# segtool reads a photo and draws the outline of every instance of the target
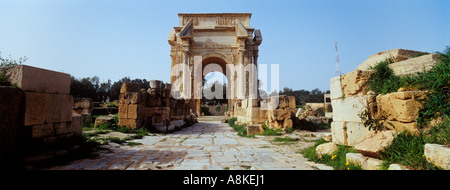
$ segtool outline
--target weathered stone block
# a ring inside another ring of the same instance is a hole
[[[49,137],[54,136],[55,134],[53,126],[53,123],[48,123],[46,124],[30,126],[32,129],[32,139],[38,138]]]
[[[394,62],[397,62],[405,60],[415,56],[424,52],[422,52],[410,50],[400,49],[394,49],[386,51],[377,53],[377,54],[372,55],[355,69],[360,70],[369,70],[369,68],[374,66],[379,62],[386,60],[386,59],[391,57],[395,58]]]
[[[146,113],[146,109],[144,105],[134,104],[130,104],[128,105],[127,118],[132,119],[138,119],[140,120],[145,118]]]
[[[73,109],[91,109],[95,106],[93,106],[93,102],[91,98],[74,98],[73,100],[74,102]]]
[[[12,84],[17,84],[18,87],[25,91],[33,92],[48,93],[66,94],[70,94],[70,86],[71,80],[69,74],[48,70],[30,66],[26,65],[18,65],[14,66],[0,68],[0,71],[4,73]]]
[[[113,123],[114,117],[114,115],[110,114],[111,115],[107,115],[99,117],[96,118],[94,125],[96,127],[103,124],[109,123]]]
[[[397,62],[388,65],[393,70],[395,75],[407,75],[416,73],[420,72],[424,72],[429,70],[436,64],[437,60],[437,54],[429,54],[425,55],[413,58],[410,58],[406,60]]]
[[[380,95],[376,97],[376,100],[378,108],[378,113],[384,116],[389,120],[399,121],[405,123],[412,122],[416,121],[418,115],[418,111],[422,108],[422,103],[417,99],[424,99],[425,97],[424,92],[418,91],[405,91],[403,92],[396,92],[384,95]]]
[[[55,131],[55,135],[72,134],[73,132],[72,126],[72,122],[60,122],[58,123],[54,123],[53,126]]]
[[[316,147],[316,152],[320,159],[323,155],[328,154],[326,155],[331,155],[336,151],[338,150],[338,146],[334,143],[330,142],[331,143],[325,143],[320,145]]]
[[[342,75],[341,76],[337,76],[330,79],[330,98],[331,100],[336,99],[342,98],[343,96],[342,87],[341,83]]]
[[[48,122],[61,122],[72,121],[72,109],[73,97],[70,95],[54,94],[50,94],[50,101],[51,107],[50,112],[51,118]]]
[[[347,142],[347,146],[353,146],[357,143],[361,141],[364,137],[366,135],[369,133],[371,133],[374,131],[369,131],[369,129],[364,126],[363,123],[351,122],[347,122],[345,123],[346,127],[346,132]]]
[[[343,96],[347,97],[351,96],[360,95],[365,95],[365,84],[369,79],[371,75],[374,71],[367,71],[355,70],[346,74],[342,75],[341,81],[342,89]]]
[[[394,138],[395,131],[382,131],[380,132],[374,133],[376,132],[368,133],[362,138],[362,140],[354,145],[354,149],[356,150],[363,155],[370,157],[377,158],[382,151],[391,144]]]
[[[55,94],[40,93],[32,92],[25,92],[25,108],[24,125],[38,125],[50,122],[57,122],[72,121],[72,109],[73,99],[71,95]]]
[[[140,90],[141,88],[139,83],[127,82],[123,82],[120,90],[121,95],[122,93],[133,92],[141,92]]]
[[[376,100],[374,95],[365,95],[363,96],[358,96],[348,97],[341,99],[336,99],[332,100],[333,114],[333,121],[339,121],[356,122],[360,122],[362,121],[360,117],[358,115],[364,110],[369,107],[369,103]]]
[[[345,122],[339,122],[333,121],[331,124],[332,142],[336,144],[343,145],[347,145],[347,136]]]
[[[140,127],[144,126],[145,122],[145,120],[126,119],[119,119],[119,123],[118,124],[119,126],[128,127],[132,129],[136,128],[140,128]]]
[[[75,135],[76,136],[80,136],[82,135],[83,121],[83,116],[78,114],[73,114],[72,117],[71,129],[71,133]]]
[[[17,144],[19,128],[23,125],[23,97],[24,95],[21,89],[15,88],[0,86],[0,150],[14,149]]]
[[[446,170],[450,170],[450,145],[429,144],[428,144],[425,144],[424,153],[428,161],[432,163],[437,166]]]
[[[250,135],[255,135],[260,134],[264,132],[264,130],[261,124],[251,124],[253,125],[248,125],[247,128],[247,133],[248,137]]]
[[[128,118],[128,104],[119,104],[118,113],[118,118]]]
[[[267,110],[268,118],[269,120],[273,120],[278,121],[284,120],[291,117],[290,116],[291,114],[289,109],[277,109],[273,110]]]
[[[367,162],[368,158],[363,155],[359,153],[347,153],[346,156],[346,162],[361,166],[362,169],[367,168]]]
[[[246,111],[247,109],[246,114],[247,118],[260,118],[260,108],[247,108]]]

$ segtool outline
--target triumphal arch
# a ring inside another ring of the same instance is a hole
[[[262,42],[262,38],[260,30],[252,28],[250,24],[251,13],[196,13],[194,14],[178,14],[179,18],[179,26],[175,26],[169,33],[168,41],[171,47],[170,53],[171,59],[171,76],[170,80],[173,89],[178,89],[184,98],[191,99],[192,104],[191,107],[193,111],[200,115],[200,109],[202,89],[202,79],[210,72],[215,71],[223,73],[227,79],[227,97],[230,112],[234,112],[236,106],[242,107],[242,100],[249,99],[255,100],[254,106],[257,107],[258,92],[257,87],[257,82],[258,48]]]

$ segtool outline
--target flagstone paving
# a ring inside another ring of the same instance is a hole
[[[284,134],[282,137],[288,136],[292,138],[302,139],[292,143],[284,144],[277,143],[273,141],[274,136],[262,136],[254,138],[241,137],[230,127],[225,123],[220,123],[220,118],[216,121],[210,119],[205,121],[200,121],[192,126],[169,134],[157,134],[153,136],[145,136],[143,139],[132,140],[143,144],[135,146],[122,146],[118,144],[110,148],[110,151],[99,151],[99,157],[77,160],[72,162],[67,165],[50,168],[57,170],[169,170],[249,170],[301,170],[332,169],[330,167],[310,162],[297,152],[314,144],[314,141],[320,137],[304,138],[305,134],[311,134],[312,132],[299,131],[289,134]]]

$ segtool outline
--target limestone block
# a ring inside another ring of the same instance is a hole
[[[294,109],[296,108],[296,104],[295,97],[293,96],[287,96],[289,100],[289,108]]]
[[[161,96],[156,95],[148,94],[146,98],[146,106],[151,107],[161,107],[162,105]],[[177,107],[175,106],[174,106],[172,107]]]
[[[396,92],[384,95],[380,95],[376,97],[376,100],[378,109],[378,113],[384,116],[389,120],[399,121],[405,123],[412,122],[416,121],[418,115],[418,111],[422,108],[422,103],[415,99],[424,99],[425,97],[424,92],[418,91],[404,91],[402,92]]]
[[[247,108],[246,111],[246,117],[249,118],[260,118],[260,108],[256,107],[258,108]]]
[[[141,92],[140,90],[141,88],[139,83],[127,82],[123,82],[120,90],[121,95],[122,93],[133,92]]]
[[[32,92],[49,93],[66,94],[66,95],[70,94],[70,86],[71,80],[69,74],[48,70],[30,66],[26,65],[15,65],[17,66],[4,67],[0,68],[0,71],[4,73],[12,84],[17,84],[18,87],[25,91]]]
[[[93,106],[93,102],[91,98],[73,98],[74,102],[73,109],[91,109],[95,106]]]
[[[76,109],[72,109],[72,113],[75,114],[91,115],[92,115],[93,111],[93,109],[92,108],[88,109],[90,108],[78,108]]]
[[[331,142],[327,143],[325,143],[320,145],[316,147],[316,152],[320,159],[323,155],[328,154],[326,155],[331,155],[336,151],[338,150],[338,146],[335,144]]]
[[[72,134],[73,132],[72,126],[72,122],[59,122],[57,123],[53,123],[53,126],[55,131],[55,135]]]
[[[346,156],[346,162],[361,166],[362,169],[367,168],[367,162],[368,158],[363,155],[359,153],[347,153]]]
[[[366,156],[376,158],[378,157],[380,152],[381,152],[393,142],[395,131],[380,131],[382,132],[373,133],[369,133],[364,136],[361,141],[357,143],[354,145],[354,149],[358,151],[360,153]]]
[[[281,96],[278,96],[279,100],[278,108],[280,109],[289,108],[290,103],[289,100],[288,96],[283,95],[279,95]],[[295,97],[294,99],[294,104],[295,102]]]
[[[277,109],[273,110],[267,110],[268,118],[269,120],[280,121],[284,120],[288,118],[290,118],[290,110],[288,109]]]
[[[118,113],[118,118],[128,118],[128,105],[130,104],[119,104]]]
[[[143,126],[144,126],[145,122],[145,120],[126,119],[119,119],[118,125],[120,126],[132,128],[130,129],[139,128]]]
[[[247,104],[247,108],[252,108],[259,107],[259,103],[258,99],[254,99],[248,98],[250,99],[246,99],[248,100]]]
[[[385,126],[390,130],[395,130],[398,132],[408,131],[413,134],[417,133],[419,132],[419,128],[416,122],[414,122],[416,121],[407,123],[396,121],[388,120],[383,123],[384,127]],[[390,125],[389,123],[392,123],[395,127],[395,128]]]
[[[365,170],[381,170],[382,165],[383,161],[379,159],[372,158],[368,158],[366,164],[367,162],[367,168],[362,168]]]
[[[19,128],[23,125],[23,114],[22,110],[23,104],[22,97],[23,99],[24,94],[21,89],[16,88],[0,86],[0,151],[8,149],[14,149],[17,143],[18,133]]]
[[[425,144],[424,153],[428,161],[432,163],[437,166],[446,170],[450,170],[450,145],[429,144],[428,144]]]
[[[47,122],[55,122],[72,121],[72,110],[73,98],[71,95],[55,94],[40,93],[32,92],[25,92],[25,110],[24,125],[38,125],[43,124]]]
[[[248,99],[243,99],[242,102],[241,106],[242,104],[242,108],[247,108],[248,106]]]
[[[53,125],[53,123],[47,123],[45,124],[30,126],[31,127],[32,135],[32,139],[48,137],[54,136],[55,135]]]
[[[406,167],[398,164],[391,164],[388,169],[389,170],[408,170]]]
[[[342,87],[341,83],[342,75],[341,76],[337,76],[330,79],[330,98],[331,100],[336,99],[342,98],[343,96]]]
[[[365,82],[369,80],[370,76],[374,71],[367,71],[355,70],[353,71],[343,75],[341,80],[342,90],[343,96],[347,97],[357,95],[364,95],[365,93]]]
[[[347,145],[347,136],[345,122],[341,122],[333,121],[331,124],[332,142],[336,144],[343,145]]]
[[[369,56],[369,58],[359,65],[356,69],[358,70],[362,70],[366,71],[370,69],[369,68],[374,66],[379,62],[383,61],[390,57],[394,57],[396,62],[402,61],[415,56],[424,52],[422,52],[410,50],[400,49],[393,49],[386,51],[382,52]]]
[[[99,117],[96,118],[94,123],[94,127],[96,127],[102,124],[111,123],[113,123],[114,119],[114,115],[110,114],[108,115],[107,115]]]
[[[146,115],[146,110],[145,105],[135,104],[130,104],[128,105],[127,118],[132,119],[144,119]]]
[[[71,133],[75,135],[76,136],[80,136],[82,135],[83,121],[83,116],[78,114],[73,114],[72,117],[71,129]]]
[[[333,121],[338,121],[357,122],[361,122],[361,118],[357,115],[359,114],[368,107],[370,102],[375,101],[375,96],[373,95],[365,95],[363,96],[358,96],[348,97],[341,99],[336,99],[332,100],[333,114]]]
[[[248,125],[247,128],[247,134],[248,136],[253,135],[255,135],[260,134],[264,132],[264,130],[261,124],[251,124],[253,125]]]
[[[324,111],[325,107],[325,103],[306,103],[305,107],[308,106],[312,109],[310,110],[314,110],[315,111],[319,109],[323,109]]]
[[[298,117],[302,115],[302,114],[305,110],[302,108],[298,108],[297,113],[296,111],[295,117]]]
[[[54,94],[50,94],[50,101],[51,107],[50,112],[51,118],[46,121],[51,122],[61,122],[72,121],[72,111],[73,97],[70,95]]]
[[[424,72],[429,70],[436,64],[437,60],[437,54],[426,54],[428,55],[423,55],[418,57],[412,58],[410,58],[406,60],[393,63],[388,66],[393,70],[395,75],[407,75],[416,73],[420,72]]]
[[[363,123],[353,122],[346,122],[346,132],[347,142],[347,146],[353,146],[357,143],[361,141],[367,134],[372,133],[372,131],[368,131],[370,130],[364,126]]]
[[[285,130],[293,127],[293,122],[291,118],[288,118],[284,120],[283,123],[283,127],[281,128],[285,129]]]

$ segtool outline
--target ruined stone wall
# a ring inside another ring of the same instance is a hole
[[[411,74],[428,70],[436,63],[436,56],[432,54],[424,55],[416,57],[415,55],[424,53],[410,50],[395,49],[375,54],[365,61],[355,70],[343,75],[331,78],[330,83],[331,98],[333,113],[333,121],[331,125],[333,143],[350,146],[353,146],[362,141],[366,138],[371,135],[368,129],[364,127],[363,122],[359,116],[364,110],[369,109],[372,118],[386,118],[384,125],[390,130],[395,130],[399,131],[408,130],[412,132],[417,131],[416,118],[421,105],[419,99],[424,99],[423,92],[413,91],[405,91],[402,89],[397,92],[384,95],[375,96],[373,92],[367,91],[364,85],[374,71],[369,69],[370,66],[374,66],[377,62],[382,61],[389,57],[394,57],[396,62],[389,65],[396,75],[400,75]],[[393,128],[389,123],[395,124]]]
[[[139,84],[135,83],[128,83],[124,82],[122,86],[119,102],[119,114],[118,112],[119,121],[118,125],[133,128],[150,127],[160,132],[165,132],[172,131],[186,125],[190,125],[196,121],[196,117],[192,112],[190,108],[191,102],[188,100],[178,100],[171,97],[171,84],[163,84],[162,81],[152,80],[150,83],[150,88],[146,91],[140,88]]]
[[[272,128],[285,130],[289,128],[293,127],[293,122],[292,117],[295,117],[296,109],[295,101],[295,97],[291,96],[279,95],[281,96],[270,97],[267,101],[267,105],[276,109],[271,110],[262,108],[260,100],[252,99],[234,100],[233,103],[232,109],[229,114],[237,118],[238,123],[262,123],[267,122],[267,125]]]
[[[4,104],[1,107],[9,105],[13,111],[11,116],[5,117],[17,118],[19,122],[13,123],[7,127],[11,129],[10,131],[15,131],[17,127],[20,138],[19,141],[24,141],[25,145],[42,146],[60,144],[63,142],[81,137],[81,117],[78,115],[72,116],[72,112],[73,98],[70,94],[70,76],[71,75],[24,65],[13,66],[0,68],[0,72],[3,72],[11,83],[17,85],[18,89],[8,89],[9,93],[1,94],[3,100],[5,99],[12,100],[12,102]],[[21,93],[23,97],[14,97]],[[23,106],[21,109],[14,106]],[[5,114],[3,109],[1,115]]]

